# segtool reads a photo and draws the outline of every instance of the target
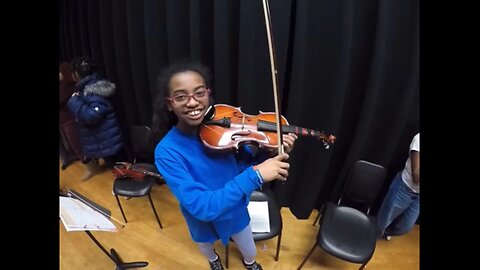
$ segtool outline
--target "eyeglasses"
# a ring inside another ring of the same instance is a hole
[[[206,97],[208,97],[210,93],[210,89],[206,88],[201,88],[203,89],[198,90],[194,93],[189,95],[187,94],[180,94],[170,98],[166,98],[176,106],[186,105],[190,100],[190,98],[194,98],[195,100],[199,102]]]

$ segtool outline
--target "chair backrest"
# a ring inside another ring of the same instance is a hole
[[[383,166],[362,160],[360,160],[355,162],[351,170],[341,197],[341,202],[342,200],[344,205],[346,202],[355,204],[357,209],[367,213],[378,195],[383,185],[386,175],[386,171]]]
[[[153,159],[154,147],[153,143],[152,130],[147,126],[130,126],[130,137],[132,149],[135,158],[149,159]]]
[[[254,233],[254,241],[258,241],[272,238],[280,234],[283,226],[282,218],[281,217],[280,208],[275,198],[273,191],[269,189],[265,189],[261,191],[254,191],[250,197],[250,201],[268,201],[268,205],[270,222],[270,233]]]
[[[275,257],[275,261],[278,261],[280,248],[282,229],[283,227],[281,214],[280,209],[275,199],[274,194],[272,190],[267,188],[267,189],[258,190],[254,191],[250,196],[250,201],[268,201],[268,206],[269,218],[270,232],[253,232],[253,238],[255,242],[270,239],[274,237],[278,236],[276,253]],[[229,245],[227,243],[226,248],[225,257],[226,268],[228,268],[229,262]],[[229,241],[233,241],[231,237]]]
[[[255,191],[251,194],[250,199],[250,201],[268,201],[269,206],[270,206],[274,209],[280,209],[275,199],[273,191],[269,189],[265,189],[261,191]]]

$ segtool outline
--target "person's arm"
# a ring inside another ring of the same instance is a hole
[[[111,111],[111,109],[107,101],[103,97],[97,96],[89,96],[88,98],[84,96],[80,96],[74,93],[67,103],[68,107],[74,114],[76,118],[89,125],[95,125],[103,120],[107,114]]]
[[[248,196],[255,190],[260,187],[260,182],[256,173],[251,166],[247,169],[226,183],[225,186],[216,190],[212,190],[205,185],[195,180],[184,165],[170,153],[165,152],[161,154],[162,158],[156,158],[155,163],[159,171],[167,183],[169,188],[184,208],[193,216],[197,219],[208,222],[216,219],[236,206],[244,197]]]
[[[412,180],[416,185],[420,184],[420,152],[413,150],[411,151],[410,152],[411,165],[412,173]]]
[[[74,89],[73,85],[68,85],[68,83],[66,82],[60,81],[59,94],[59,105],[62,106],[69,100],[74,91]]]
[[[288,154],[282,154],[266,160],[255,166],[260,175],[258,175],[254,168],[250,166],[238,175],[231,179],[221,188],[213,190],[193,178],[188,169],[188,166],[182,162],[182,158],[177,156],[175,153],[165,149],[156,149],[155,156],[156,156],[155,163],[160,173],[167,183],[170,189],[183,207],[196,218],[206,222],[214,220],[230,210],[246,197],[249,197],[253,191],[259,188],[263,182],[268,182],[276,179],[285,180],[288,175],[288,170],[289,164],[282,161],[288,159]]]
[[[258,165],[270,158],[272,158],[278,155],[276,150],[261,150],[257,148],[253,147],[247,147],[245,144],[236,156],[238,165],[239,165],[240,171],[242,171],[249,167],[253,165]],[[284,150],[286,154],[290,153],[293,149],[295,142],[298,137],[295,133],[283,134],[283,140]]]

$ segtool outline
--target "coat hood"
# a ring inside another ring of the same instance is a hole
[[[83,91],[83,94],[86,95],[90,94],[90,93],[105,97],[109,97],[113,95],[115,92],[116,87],[115,84],[106,80],[100,80],[92,84],[86,85]]]

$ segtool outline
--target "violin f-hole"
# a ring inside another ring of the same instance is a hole
[[[250,136],[251,132],[250,130],[242,130],[240,131],[239,131],[231,135],[231,140],[234,141],[235,141],[241,138],[245,137]]]

